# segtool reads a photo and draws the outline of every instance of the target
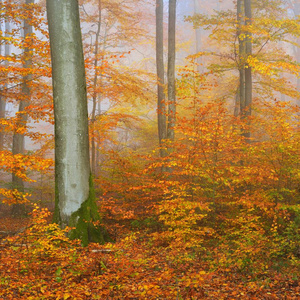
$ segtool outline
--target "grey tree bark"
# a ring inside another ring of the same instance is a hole
[[[20,101],[18,111],[19,114],[16,126],[17,129],[22,126],[26,126],[28,120],[28,116],[25,110],[30,103],[31,93],[31,88],[30,86],[32,78],[32,74],[29,72],[32,67],[32,54],[31,43],[30,39],[33,32],[32,27],[29,20],[26,19],[24,22],[24,40],[29,46],[25,47],[23,55],[24,57],[24,61],[23,68],[29,70],[27,74],[23,76],[22,91],[22,98]],[[25,150],[25,135],[15,131],[13,135],[12,151],[13,155],[20,154],[24,154]],[[24,183],[22,179],[17,176],[13,173],[12,176],[12,187],[20,192],[24,193]],[[24,214],[25,206],[21,204],[15,204],[12,208],[12,214],[17,215]],[[30,5],[34,4],[34,0],[26,0],[26,9],[30,9]]]
[[[167,134],[167,138],[170,142],[174,141],[175,133],[174,129],[176,122],[176,100],[175,77],[175,73],[176,43],[176,0],[169,0],[169,15],[168,38],[168,69],[167,73],[168,83],[168,115]]]
[[[201,44],[202,40],[201,32],[201,28],[196,28],[195,31],[196,50],[196,53],[198,53],[200,52],[202,48]],[[195,14],[199,14],[200,13],[200,9],[199,0],[194,0],[194,12]],[[202,67],[202,57],[198,57],[197,60],[197,71],[200,72],[201,72],[203,68]]]
[[[5,118],[6,112],[6,100],[4,95],[2,94],[0,94],[0,118]],[[8,39],[10,32],[10,24],[8,20],[5,20],[5,37],[7,37]],[[5,133],[2,131],[0,131],[0,150],[3,150],[4,148],[4,141]],[[10,55],[10,47],[9,43],[5,43],[4,46],[4,56],[7,57]],[[7,68],[9,64],[8,60],[4,60],[6,61],[4,63],[6,68]],[[2,89],[6,90],[7,86],[6,82],[2,87]],[[2,47],[0,47],[0,55],[2,51]],[[2,1],[0,0],[0,4]]]
[[[300,2],[299,0],[295,0],[293,4],[293,9],[295,17],[295,18],[299,17],[300,13]],[[296,52],[295,54],[297,63],[300,63],[300,49],[298,45],[295,51]],[[297,90],[300,94],[300,79],[298,75],[297,79],[297,83],[296,88],[297,86]],[[300,98],[296,99],[296,105],[300,106]],[[297,38],[297,44],[299,45],[300,41],[300,38]]]
[[[241,37],[242,31],[242,26],[244,23],[244,14],[242,8],[242,0],[237,0],[237,32],[239,44],[238,62],[239,64],[239,92],[238,99],[240,106],[240,111],[243,118],[243,115],[245,111],[245,45],[244,41]]]
[[[95,175],[96,170],[97,166],[96,155],[96,145],[94,128],[94,124],[96,120],[96,116],[97,96],[98,72],[97,67],[98,67],[99,57],[99,43],[101,27],[101,22],[102,16],[101,9],[101,0],[98,0],[98,10],[99,16],[98,14],[97,30],[95,38],[95,47],[94,56],[95,54],[94,64],[95,72],[93,82],[93,100],[92,98],[93,104],[91,120],[91,127],[93,134],[92,138],[91,139],[91,166],[92,174]]]
[[[160,151],[160,156],[164,157],[168,154],[163,146],[163,142],[167,137],[167,130],[166,107],[166,102],[164,90],[164,83],[165,85],[164,78],[165,74],[164,70],[163,35],[163,0],[156,0],[156,58],[157,78],[158,82],[157,87],[157,109],[158,127],[158,131]]]
[[[252,71],[251,67],[247,62],[245,65],[245,116],[247,117],[251,116],[252,104]],[[251,0],[244,0],[245,12],[245,25],[249,27],[252,23],[252,17]],[[246,31],[246,39],[245,44],[246,58],[247,58],[252,55],[252,35],[250,31]],[[251,141],[250,140],[251,133],[250,132],[250,121],[248,121],[248,128],[243,134],[245,137],[247,142]]]
[[[87,99],[86,84],[82,39],[80,25],[78,0],[47,0],[47,15],[49,27],[51,55],[55,124],[55,177],[56,189],[55,220],[63,227],[68,226],[75,227],[70,234],[70,238],[80,238],[86,246],[90,241],[103,243],[107,237],[105,231],[99,226],[92,223],[100,219],[97,209],[90,167]]]
[[[4,118],[5,116],[5,99],[2,94],[1,92],[0,95],[0,118]],[[0,151],[3,150],[4,146],[4,133],[0,128]],[[1,17],[0,28],[1,33],[2,31],[2,19]],[[2,55],[2,47],[0,44],[0,55]],[[0,5],[2,2],[2,0],[0,0]]]

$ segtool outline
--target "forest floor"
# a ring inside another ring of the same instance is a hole
[[[104,245],[91,244],[87,247],[81,247],[78,242],[65,240],[62,232],[50,224],[51,215],[46,210],[40,210],[31,218],[13,218],[9,216],[8,210],[4,210],[0,216],[0,292],[0,299],[133,299],[243,299],[300,299],[300,282],[296,271],[283,264],[277,269],[266,266],[263,273],[252,270],[238,270],[232,266],[221,267],[216,263],[212,263],[205,255],[182,249],[171,249],[157,238],[156,233],[146,228],[134,230],[120,226],[120,232],[114,232],[117,242]],[[214,252],[214,258],[221,257],[221,253]],[[213,248],[209,251],[219,251]]]

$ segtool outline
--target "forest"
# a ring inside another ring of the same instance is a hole
[[[0,0],[0,299],[126,299],[214,299],[218,300],[249,299],[300,299],[300,0]]]

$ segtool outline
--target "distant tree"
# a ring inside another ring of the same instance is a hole
[[[98,0],[98,19],[96,25],[97,25],[97,29],[95,39],[95,47],[94,54],[95,56],[94,61],[94,65],[95,71],[93,81],[93,91],[92,100],[93,106],[92,108],[91,121],[92,130],[94,133],[94,124],[96,121],[96,117],[97,99],[98,95],[97,90],[97,86],[99,78],[99,73],[97,69],[99,62],[99,55],[100,49],[99,44],[101,28],[102,14],[101,0]],[[95,175],[96,170],[97,166],[96,153],[96,145],[95,136],[93,132],[93,134],[91,138],[91,170],[93,175]]]
[[[195,28],[195,39],[196,49],[196,53],[198,53],[200,52],[202,47],[201,48],[202,39],[201,32],[201,28]],[[200,12],[200,7],[199,0],[194,0],[194,14],[199,14]],[[201,65],[202,63],[202,58],[201,56],[197,58],[197,70],[199,73],[202,69]]]
[[[168,114],[167,137],[168,141],[174,141],[175,135],[175,131],[174,129],[176,121],[176,99],[175,76],[175,67],[176,49],[175,44],[176,46],[176,0],[169,0],[169,15],[168,38],[168,69],[167,73],[168,81]]]
[[[28,107],[30,103],[31,93],[31,85],[32,75],[29,70],[23,77],[22,88],[22,97],[19,104],[17,121],[16,128],[13,135],[12,152],[13,155],[24,154],[25,150],[25,134],[18,132],[18,128],[22,127],[26,127],[28,119],[28,115],[26,112],[26,107]],[[23,56],[24,58],[23,68],[30,70],[32,67],[32,51],[31,47],[32,45],[31,38],[33,31],[29,18],[24,20],[24,44],[25,44]],[[19,192],[24,193],[24,184],[23,179],[18,176],[14,173],[12,173],[12,185],[13,189],[17,189]],[[12,210],[12,215],[17,215],[24,214],[24,204],[14,204]],[[34,0],[26,0],[26,10],[29,11],[32,4],[34,4]]]
[[[70,234],[70,238],[80,238],[85,246],[90,241],[104,243],[106,235],[103,229],[98,225],[94,225],[93,221],[99,221],[100,217],[97,210],[90,167],[89,148],[88,117],[86,83],[83,50],[79,14],[78,0],[47,0],[47,13],[49,28],[52,66],[54,109],[55,119],[55,174],[56,190],[55,219],[62,227],[69,226],[75,227]]]
[[[1,92],[0,97],[0,118],[5,118],[6,110],[6,101],[5,97]],[[5,37],[7,38],[9,37],[10,25],[9,21],[4,18],[3,19],[5,26],[4,30],[5,32]],[[5,57],[9,56],[10,51],[10,47],[9,43],[5,42],[4,45],[4,55]],[[1,130],[0,133],[0,150],[3,150],[4,148],[4,131]],[[1,90],[3,91],[8,86],[5,84],[3,84]],[[8,62],[6,59],[4,63],[7,68],[8,66]],[[0,53],[2,56],[2,48],[0,45]],[[2,1],[0,1],[0,4],[2,4]],[[2,30],[1,28],[0,26],[0,30]],[[1,27],[1,23],[0,25]]]
[[[250,64],[246,63],[244,67],[245,67],[244,71],[245,81],[245,107],[242,107],[241,110],[242,116],[247,116],[247,117],[251,116],[252,96],[252,68]],[[245,18],[245,24],[249,29],[252,23],[252,17],[251,0],[244,0]],[[245,33],[245,51],[246,59],[252,55],[252,37],[251,30],[248,29]],[[242,134],[246,137],[247,141],[249,141],[250,135],[250,128],[249,128]]]
[[[300,13],[300,1],[298,0],[289,0],[288,3],[292,9],[294,14],[295,19],[297,19],[299,17]],[[300,63],[300,46],[299,48],[300,42],[300,37],[297,37],[296,42],[297,46],[294,46],[294,50],[297,63]],[[297,78],[297,90],[300,94],[300,78],[298,75]],[[300,97],[298,96],[296,100],[297,105],[300,106]]]
[[[239,76],[239,92],[237,98],[239,101],[240,110],[244,110],[245,106],[245,61],[244,63],[245,55],[245,45],[244,41],[241,36],[242,32],[242,27],[244,24],[243,0],[237,0],[237,34],[239,43],[239,47],[238,51],[239,53],[238,60],[239,66],[238,64]],[[238,103],[236,103],[235,106],[235,115],[237,116],[238,107]]]
[[[166,152],[163,146],[163,142],[167,137],[166,109],[166,102],[164,90],[164,78],[165,74],[164,69],[164,62],[163,39],[163,0],[157,0],[156,3],[156,63],[158,84],[157,85],[157,107],[158,125],[158,129],[160,152],[160,157],[166,157]]]

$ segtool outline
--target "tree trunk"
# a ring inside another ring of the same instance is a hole
[[[196,50],[196,53],[198,53],[200,52],[202,47],[201,46],[201,38],[202,40],[201,33],[201,28],[196,28],[195,31]],[[199,0],[194,0],[194,14],[199,14],[200,12],[199,4]],[[197,71],[200,72],[201,72],[203,68],[202,67],[202,56],[197,58]]]
[[[157,105],[158,127],[158,131],[160,151],[160,156],[164,158],[167,154],[165,149],[163,145],[163,141],[166,140],[167,136],[166,110],[165,96],[164,89],[164,68],[163,45],[163,0],[156,0],[156,57],[157,77],[158,81],[157,88],[157,98],[158,96]]]
[[[90,167],[89,149],[88,117],[86,83],[82,39],[80,25],[78,0],[47,0],[47,14],[49,29],[52,64],[52,72],[54,107],[55,123],[55,181],[56,189],[55,220],[63,227],[68,226],[75,227],[70,234],[70,238],[80,238],[86,246],[90,241],[103,243],[107,235],[101,227],[92,223],[100,219],[97,209]]]
[[[174,130],[176,122],[176,101],[175,78],[175,64],[176,52],[175,48],[176,44],[176,0],[169,0],[169,16],[168,39],[168,70],[167,74],[168,80],[168,115],[167,134],[167,138],[169,142],[173,142],[175,137],[175,132]]]
[[[100,169],[99,163],[100,165],[100,155],[99,150],[101,146],[100,142],[96,143],[96,150],[97,148],[96,155],[96,165],[95,174],[99,174],[98,173]],[[105,26],[103,41],[103,47],[101,59],[101,66],[103,66],[104,56],[105,51],[106,49],[107,31],[107,27]],[[97,103],[98,109],[97,107],[99,117],[101,118],[102,111],[101,109],[101,105],[102,97],[101,93],[98,93]],[[103,86],[102,74],[101,76],[100,74],[99,82],[99,86]],[[98,140],[100,140],[100,134],[101,133],[97,132],[98,136]]]
[[[99,14],[98,19],[96,36],[95,41],[95,49],[94,53],[95,57],[94,62],[94,66],[95,72],[93,82],[93,104],[91,122],[92,137],[91,140],[91,164],[92,174],[95,175],[96,170],[97,166],[96,157],[96,146],[95,135],[94,124],[96,120],[96,116],[97,96],[98,70],[97,71],[98,64],[99,46],[99,42],[101,27],[101,16],[102,18],[101,9],[101,0],[98,0],[98,8]]]
[[[0,119],[5,118],[5,99],[2,94],[2,92],[1,90],[0,97]],[[0,130],[0,151],[3,150],[4,146],[4,133],[1,127]],[[2,17],[0,20],[0,30],[2,33]],[[2,57],[2,48],[0,44],[0,54]],[[2,2],[2,0],[0,0],[0,5]]]
[[[245,65],[245,116],[249,119],[251,115],[252,97],[252,72],[251,67],[247,62]],[[244,0],[245,10],[245,25],[249,27],[252,23],[252,19],[251,0]],[[246,31],[246,42],[245,40],[246,47],[246,58],[247,58],[252,55],[252,35],[250,31]],[[249,142],[250,136],[250,122],[248,119],[247,125],[248,128],[245,131],[243,135],[245,136],[247,142]]]
[[[6,110],[6,100],[4,95],[2,94],[0,94],[0,118],[5,118]],[[4,131],[1,131],[0,129],[0,150],[3,150],[4,148],[4,139],[5,135]],[[10,29],[10,24],[8,20],[5,20],[5,37],[7,38],[9,37]],[[4,56],[7,57],[10,55],[10,47],[9,43],[6,42],[4,48]],[[5,60],[5,66],[7,69],[9,64],[8,60]],[[6,82],[3,86],[3,89],[6,90],[7,86]],[[0,54],[2,54],[1,51],[2,51],[0,46]],[[2,1],[0,0],[0,4]]]
[[[244,14],[242,10],[242,0],[238,0],[237,3],[237,32],[239,44],[239,52],[238,56],[239,68],[239,90],[238,88],[239,94],[240,111],[242,119],[246,117],[244,115],[245,111],[245,45],[244,41],[241,37],[242,31],[242,26],[244,22]]]
[[[30,83],[31,85],[32,75],[30,70],[32,67],[32,53],[31,44],[32,26],[27,18],[24,22],[24,42],[30,45],[26,47],[25,46],[23,55],[24,57],[24,62],[23,67],[29,71],[28,74],[23,76],[22,91],[22,95],[23,99],[20,101],[18,110],[19,114],[16,126],[16,128],[22,127],[26,126],[28,120],[28,116],[25,111],[26,107],[30,105],[31,90]],[[25,150],[25,135],[18,133],[15,130],[13,137],[12,151],[13,155],[24,154]],[[12,185],[13,189],[17,189],[19,192],[24,193],[24,183],[22,179],[18,177],[13,173],[12,176]],[[12,210],[12,215],[18,215],[25,214],[25,208],[24,204],[14,204]],[[31,4],[34,4],[34,0],[26,0],[26,9],[29,10]]]
[[[239,87],[235,95],[234,104],[234,116],[237,117],[239,116],[239,112],[240,98]]]
[[[295,18],[299,17],[300,11],[300,1],[295,1],[293,11],[294,9],[294,12]],[[300,50],[299,46],[297,46],[296,49],[296,59],[297,63],[300,63]],[[297,90],[299,94],[300,92],[300,79],[298,75],[297,80]],[[296,100],[296,105],[300,106],[300,99],[299,96]],[[297,38],[297,45],[299,45],[300,42],[300,38]]]

